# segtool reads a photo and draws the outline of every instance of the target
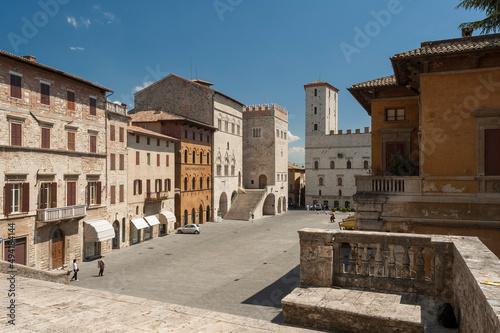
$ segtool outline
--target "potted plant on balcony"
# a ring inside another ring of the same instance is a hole
[[[410,176],[414,174],[415,168],[407,157],[399,152],[395,153],[397,154],[392,155],[389,163],[388,172],[389,176]]]

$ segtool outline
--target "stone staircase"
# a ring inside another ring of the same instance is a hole
[[[247,221],[251,219],[251,214],[260,201],[263,200],[266,189],[254,189],[256,190],[245,189],[244,191],[240,191],[234,200],[229,211],[228,211],[224,217],[224,219],[231,220],[243,220]]]
[[[400,333],[422,333],[426,332],[441,333],[449,333],[458,332],[458,329],[448,329],[439,325],[437,319],[438,306],[433,298],[413,293],[379,292],[349,288],[345,289],[341,288],[302,287],[296,289],[282,300],[283,310],[286,323],[310,328],[340,332]]]

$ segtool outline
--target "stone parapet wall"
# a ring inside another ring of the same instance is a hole
[[[69,284],[70,276],[70,270],[46,271],[29,267],[22,265],[17,264],[13,264],[14,268],[15,269],[11,269],[11,264],[8,262],[0,260],[0,273],[8,274],[8,276],[15,273],[15,276],[20,276],[40,280],[65,284]]]

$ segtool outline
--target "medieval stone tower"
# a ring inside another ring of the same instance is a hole
[[[322,136],[336,133],[338,126],[338,89],[328,83],[319,81],[316,81],[311,83],[304,85],[306,96],[306,146],[307,148],[309,139],[313,137]]]

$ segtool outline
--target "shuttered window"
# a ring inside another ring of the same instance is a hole
[[[4,189],[5,196],[4,203],[4,215],[9,215],[12,213],[29,212],[29,189],[30,191],[29,183],[6,183]]]
[[[122,183],[119,187],[119,200],[120,202],[124,202],[124,186]]]
[[[50,129],[48,128],[41,128],[41,147],[49,149],[50,147]]]
[[[41,104],[48,105],[50,105],[50,85],[43,83],[41,83],[41,98],[40,100]]]
[[[124,154],[120,154],[119,157],[119,170],[124,170]]]
[[[114,185],[113,184],[110,188],[110,204],[116,204],[116,186]]]
[[[95,135],[91,135],[90,138],[90,152],[92,153],[96,153],[96,151],[97,137]]]
[[[166,165],[168,168],[169,164],[169,155],[166,155]]]
[[[140,163],[140,152],[136,152],[136,165],[139,165]]]
[[[124,142],[124,128],[120,127],[119,130],[119,140],[120,142]]]
[[[492,176],[496,176],[500,175],[500,129],[486,129],[485,132],[485,175]]]
[[[10,76],[11,96],[12,97],[16,98],[21,99],[22,95],[22,91],[21,86],[22,77],[18,75],[12,74]]]
[[[90,115],[96,116],[97,102],[96,98],[92,97],[90,97],[89,101],[90,111]]]
[[[76,133],[74,132],[68,132],[68,150],[71,151],[75,151],[75,139]]]
[[[67,109],[73,111],[75,110],[75,92],[71,91],[67,91]]]
[[[115,141],[115,127],[114,125],[110,125],[110,141]]]
[[[116,157],[115,159],[116,155],[113,153],[111,153],[110,156],[110,170],[116,170],[116,161],[115,163]]]
[[[160,159],[160,154],[157,154],[157,166],[160,166],[160,162],[161,164]]]
[[[18,123],[11,123],[11,145],[16,146],[22,146],[22,125]]]
[[[66,196],[67,206],[72,206],[76,205],[76,182],[68,182],[66,183],[67,191]]]

